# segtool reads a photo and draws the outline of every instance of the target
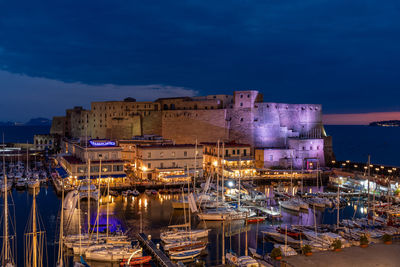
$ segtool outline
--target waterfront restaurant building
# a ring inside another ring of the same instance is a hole
[[[145,180],[151,180],[160,181],[166,183],[180,183],[188,181],[196,172],[196,176],[202,176],[202,162],[203,158],[202,153],[202,146],[198,146],[190,144],[162,144],[158,145],[137,145],[137,152],[135,173],[138,178]]]
[[[252,177],[256,175],[256,172],[254,158],[251,153],[251,146],[247,144],[239,144],[231,142],[227,143],[202,143],[203,147],[203,169],[206,174],[214,174],[218,173],[221,176],[223,172],[224,177],[234,178],[243,177]]]
[[[136,147],[139,145],[156,145],[169,144],[173,144],[173,141],[169,139],[165,139],[161,136],[155,135],[144,135],[142,136],[135,136],[131,139],[127,139],[119,140],[118,143],[119,145],[122,149],[122,160],[134,167],[135,165],[137,151],[136,153]]]
[[[86,143],[81,141],[71,141],[65,140],[64,143],[65,147],[64,148],[65,153],[60,155],[58,158],[58,162],[61,167],[57,170],[62,178],[68,178],[69,183],[72,185],[78,185],[81,180],[87,179],[89,174],[88,167],[90,164],[90,177],[93,183],[97,184],[99,182],[104,186],[110,180],[110,186],[114,187],[126,183],[126,175],[124,171],[123,161],[121,158],[121,153],[122,149],[115,141],[109,140],[90,140]],[[99,179],[100,174],[101,175],[100,182]]]

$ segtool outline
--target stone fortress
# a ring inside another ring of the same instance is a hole
[[[187,97],[161,98],[154,101],[138,102],[132,98],[127,98],[123,101],[92,102],[90,111],[79,107],[68,109],[64,117],[54,117],[51,132],[67,138],[78,138],[86,136],[93,138],[103,138],[120,140],[142,135],[159,135],[167,139],[171,139],[178,144],[191,144],[205,142],[214,142],[221,141],[248,144],[252,146],[256,161],[264,161],[264,165],[258,167],[289,166],[299,169],[318,165],[323,166],[332,156],[331,138],[326,135],[322,122],[322,106],[317,104],[291,104],[263,102],[263,95],[257,91],[235,91],[233,95],[210,95],[202,97]]]

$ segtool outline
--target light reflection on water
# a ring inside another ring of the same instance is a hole
[[[113,197],[109,205],[109,222],[114,226],[120,224],[123,230],[129,230],[132,234],[140,231],[140,212],[142,216],[142,222],[143,232],[159,242],[160,231],[166,229],[168,225],[183,223],[184,210],[174,210],[171,204],[172,200],[179,200],[181,195],[162,194],[152,195],[141,194],[137,197]],[[266,221],[262,223],[246,225],[240,221],[228,222],[224,223],[225,235],[225,249],[244,254],[245,246],[245,229],[247,229],[248,245],[250,247],[268,250],[272,249],[272,244],[264,242],[260,232],[272,225],[314,225],[314,212],[312,208],[306,212],[297,213],[282,209],[282,221]],[[37,197],[37,205],[47,231],[47,249],[49,257],[49,266],[54,266],[56,252],[57,248],[54,244],[57,239],[58,224],[57,222],[60,200],[56,195],[52,187],[42,187]],[[193,228],[207,227],[212,229],[209,236],[208,254],[202,258],[210,265],[220,264],[222,252],[222,222],[202,222],[192,215],[191,220]],[[15,202],[16,211],[18,246],[18,262],[23,264],[23,233],[31,207],[32,197],[28,192],[18,192],[14,190],[12,194]],[[361,203],[356,202],[349,205],[340,211],[340,219],[365,216],[365,210]],[[317,224],[326,223],[336,223],[336,209],[315,209],[315,219]],[[100,211],[100,232],[106,224],[106,201],[101,201]],[[262,186],[257,189],[268,196],[272,198],[273,188],[269,186]],[[81,205],[82,211],[81,218],[84,223],[87,218],[87,202],[82,201]],[[92,200],[91,211],[91,223],[96,222],[96,203]],[[77,231],[77,215],[71,219],[71,231]],[[304,192],[317,192],[317,187],[303,187]],[[275,199],[269,199],[268,204],[274,206],[278,205]],[[284,191],[295,192],[300,188],[294,187],[293,191],[287,186]],[[96,263],[95,266],[114,266],[111,264],[102,264]],[[88,229],[85,222],[82,229]],[[118,229],[113,226],[112,230]]]

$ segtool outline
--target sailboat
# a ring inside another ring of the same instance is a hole
[[[245,220],[246,218],[255,216],[256,214],[255,212],[248,209],[243,208],[240,206],[241,190],[241,185],[240,181],[241,175],[239,177],[238,190],[239,194],[238,199],[238,208],[229,207],[224,205],[225,195],[225,191],[223,187],[222,187],[221,196],[222,201],[221,205],[218,201],[219,187],[219,173],[218,171],[217,180],[217,199],[216,197],[217,203],[215,209],[209,209],[201,212],[197,214],[198,218],[205,221],[215,221],[236,220]],[[220,146],[218,141],[218,166],[222,165],[222,186],[224,185],[224,180],[223,165],[224,164],[219,164],[220,160],[219,161],[220,153]],[[222,161],[224,163],[224,157]]]
[[[1,262],[2,266],[11,267],[16,266],[16,262],[14,258],[13,249],[15,245],[16,235],[9,235],[9,223],[8,218],[9,220],[8,199],[8,192],[7,185],[8,187],[7,176],[5,166],[5,162],[4,149],[3,151],[3,179],[5,188],[2,192],[4,193],[4,203],[3,226],[3,237],[2,235],[3,240],[1,256]],[[4,134],[3,136],[3,150],[4,148]]]
[[[48,265],[44,263],[47,262],[47,252],[45,242],[46,244],[46,233],[44,230],[43,224],[39,218],[39,214],[37,210],[36,199],[36,188],[33,188],[33,198],[31,214],[25,230],[25,241],[24,245],[25,259],[25,266],[40,267]]]
[[[189,239],[193,240],[204,237],[208,237],[208,235],[211,230],[209,229],[191,229],[191,212],[193,208],[197,209],[193,194],[189,194],[187,198],[189,207],[188,212],[188,221],[186,224],[186,210],[184,210],[185,218],[185,222],[183,225],[169,226],[174,229],[161,233],[160,236],[161,240],[166,243],[174,243],[178,240],[182,240]],[[188,194],[190,191],[190,183],[188,180]],[[182,199],[184,199],[184,191],[182,187]],[[189,176],[189,169],[186,170]]]

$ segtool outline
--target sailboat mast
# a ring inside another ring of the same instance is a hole
[[[338,183],[337,199],[337,226],[339,229],[339,216],[340,200],[340,183]]]
[[[28,148],[28,143],[27,141],[26,154],[26,158],[27,162],[26,166],[27,164],[26,169],[26,174],[29,170],[29,163]]]
[[[8,262],[9,258],[9,252],[8,233],[8,202],[7,189],[8,191],[7,184],[7,178],[5,164],[5,158],[4,151],[5,153],[4,138],[4,132],[3,134],[3,182],[5,187],[4,194],[4,229],[3,250],[4,260],[3,265],[4,265]]]
[[[197,139],[196,137],[195,150],[194,163],[194,167],[193,184],[193,191],[195,195],[196,193],[196,183],[197,167],[197,158],[198,148]]]
[[[62,197],[61,208],[60,221],[60,225],[59,244],[58,261],[57,265],[58,267],[62,267],[64,265],[63,262],[63,226],[64,220],[63,216],[64,204],[64,181],[62,177]]]
[[[290,164],[291,168],[291,176],[290,181],[291,189],[291,193],[293,196],[293,153],[291,153],[291,166]]]
[[[368,184],[367,187],[368,185],[367,200],[367,221],[369,225],[369,216],[368,216],[370,209],[370,164],[371,166],[370,159],[370,155],[368,155],[368,173],[367,180]]]
[[[109,232],[109,201],[110,197],[109,192],[109,184],[110,178],[108,175],[107,182],[107,208],[106,221],[107,226],[106,228],[107,238],[108,240]]]
[[[81,215],[80,198],[80,194],[78,190],[78,219],[79,235],[79,251],[80,255],[82,255],[82,251],[81,247],[82,243],[81,240],[82,242],[82,234],[81,219]]]
[[[188,179],[188,186],[187,184],[188,188],[188,228],[190,232],[191,230],[191,212],[189,203],[190,187],[190,179]],[[190,177],[189,170],[189,163],[187,166],[187,172],[189,177]]]
[[[239,193],[238,198],[238,208],[240,208],[241,200],[241,155],[239,152],[239,175],[238,190],[239,190],[238,193]]]
[[[88,158],[88,184],[87,182],[88,186],[88,211],[87,215],[88,225],[88,236],[90,233],[90,203],[91,193],[91,189],[90,172],[90,158]]]
[[[222,202],[224,203],[225,198],[224,181],[224,164],[225,160],[224,159],[224,143],[226,142],[223,142],[222,145],[222,164],[221,162],[222,168]]]
[[[220,142],[218,139],[217,148],[217,164],[216,168],[217,176],[217,186],[216,184],[217,192],[217,208],[219,205],[219,199],[218,201],[219,197],[218,195],[219,193],[219,172],[220,156],[220,146],[219,142]]]
[[[36,187],[34,187],[33,190],[33,201],[32,220],[32,230],[33,238],[32,242],[33,250],[33,265],[31,266],[36,267],[37,265],[37,251],[38,253],[37,244],[37,239],[36,220]]]
[[[97,231],[96,236],[98,242],[99,236],[99,228],[100,212],[100,194],[100,188],[101,172],[101,156],[99,155],[100,162],[99,165],[99,171],[98,188],[98,193],[97,210]],[[107,200],[108,202],[108,199]]]

